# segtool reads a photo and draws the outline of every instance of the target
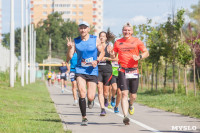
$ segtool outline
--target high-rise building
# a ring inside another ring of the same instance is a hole
[[[74,21],[78,24],[82,21],[87,21],[91,26],[95,26],[95,33],[98,34],[103,28],[103,0],[31,0],[31,14],[32,21],[34,24],[38,24],[39,21],[44,20],[46,19],[48,15],[54,12],[64,13],[63,14],[62,16],[65,21],[69,20]]]
[[[0,46],[2,43],[2,0],[0,0]]]

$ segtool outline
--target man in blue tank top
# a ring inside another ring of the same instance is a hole
[[[71,38],[67,38],[68,43],[67,44],[68,48],[67,57],[67,61],[69,61],[72,57],[75,51],[77,52],[77,65],[75,69],[76,71],[76,78],[80,95],[79,100],[79,106],[81,111],[82,117],[82,121],[81,125],[83,126],[87,126],[88,121],[86,117],[86,99],[85,101],[86,95],[86,91],[87,93],[88,102],[88,106],[90,109],[92,108],[94,103],[93,101],[95,97],[97,84],[98,68],[97,64],[101,61],[105,54],[103,47],[101,47],[100,39],[95,36],[89,34],[90,28],[89,29],[89,24],[87,22],[83,22],[79,24],[79,29],[80,36],[74,39],[74,42],[72,42]],[[97,53],[99,50],[100,54],[98,58],[97,57]]]

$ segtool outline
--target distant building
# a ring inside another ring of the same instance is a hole
[[[78,24],[82,21],[87,21],[91,26],[95,26],[95,33],[98,34],[103,28],[103,0],[31,0],[31,17],[32,21],[34,24],[38,24],[39,21],[47,19],[47,16],[52,13],[55,12],[63,13],[63,15],[62,16],[65,21],[69,20],[74,21]]]

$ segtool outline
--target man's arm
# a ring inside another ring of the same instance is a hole
[[[66,56],[67,56],[66,62],[69,62],[73,56],[73,55],[75,51],[75,43],[71,41],[71,38],[66,38],[68,43],[67,44],[68,48]]]
[[[70,67],[68,63],[66,61],[67,73],[71,72],[70,71]]]
[[[140,59],[140,60],[143,59],[147,58],[149,55],[149,53],[147,49],[145,48],[144,47],[143,53],[138,56],[137,55],[133,55],[133,59],[136,61]]]

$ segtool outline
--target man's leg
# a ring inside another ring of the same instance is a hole
[[[72,89],[74,101],[74,105],[78,103],[77,100],[77,84],[75,79],[73,82],[72,80]]]
[[[129,90],[123,90],[122,93],[122,102],[121,100],[122,110],[125,118],[127,116],[128,112],[128,106],[129,108],[128,100],[128,96]]]
[[[86,95],[86,80],[79,76],[80,77],[75,78],[77,79],[77,84],[79,92],[80,97],[79,98],[79,105],[82,116],[82,124],[80,125],[84,126],[87,126],[87,121],[88,121],[86,117],[86,99],[85,101]]]
[[[115,113],[118,113],[119,112],[118,107],[121,100],[121,94],[122,96],[121,91],[118,87],[117,91],[116,104],[114,110]]]
[[[95,97],[97,84],[94,82],[92,82],[88,81],[87,84],[87,89],[88,87],[87,93],[88,99],[89,101],[93,101]]]
[[[61,82],[61,90],[63,94],[64,91],[64,79],[62,77]]]

